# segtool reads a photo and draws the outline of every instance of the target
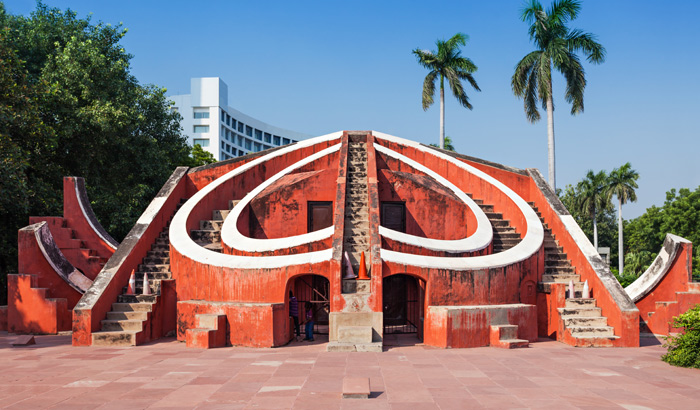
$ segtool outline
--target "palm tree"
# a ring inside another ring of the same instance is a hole
[[[597,252],[598,246],[597,221],[597,213],[601,210],[605,209],[609,204],[609,198],[607,192],[608,181],[605,171],[595,173],[590,169],[583,180],[578,183],[577,188],[579,194],[577,206],[580,211],[591,216],[593,223],[594,246]]]
[[[553,117],[552,66],[563,74],[567,84],[565,97],[566,101],[572,104],[571,113],[573,115],[584,111],[583,95],[586,84],[585,73],[580,60],[576,53],[583,52],[589,62],[597,64],[603,62],[606,54],[604,47],[595,40],[595,36],[577,29],[569,29],[566,24],[577,17],[581,7],[579,0],[557,0],[546,12],[538,0],[530,0],[529,4],[523,9],[521,18],[530,24],[529,31],[530,38],[538,49],[528,54],[517,64],[511,82],[512,90],[516,96],[523,99],[525,112],[528,120],[533,123],[539,120],[540,116],[537,105],[541,103],[543,108],[547,110],[548,128],[548,176],[551,187],[556,191],[555,168],[555,150]]]
[[[444,79],[447,78],[453,94],[461,105],[471,110],[472,106],[462,84],[462,80],[466,80],[477,91],[481,91],[472,75],[477,70],[477,66],[468,58],[461,56],[460,46],[465,46],[469,36],[462,33],[457,33],[447,41],[441,40],[436,41],[437,51],[414,49],[413,53],[417,58],[419,63],[430,71],[424,81],[422,95],[422,106],[425,111],[434,103],[435,84],[439,75],[440,87],[440,148],[444,148]]]
[[[608,184],[607,188],[608,200],[614,195],[618,198],[618,239],[619,273],[623,274],[624,263],[623,246],[623,236],[622,213],[621,209],[622,205],[628,202],[635,202],[637,198],[634,190],[639,187],[635,181],[639,178],[639,174],[631,168],[631,164],[628,162],[622,166],[613,170],[608,177]]]

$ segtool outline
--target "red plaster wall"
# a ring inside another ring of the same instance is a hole
[[[492,324],[504,324],[494,320],[496,314],[494,309],[485,308],[481,309],[447,310],[441,311],[429,308],[426,314],[425,337],[424,343],[431,346],[446,348],[467,348],[485,346],[490,345],[490,333]],[[518,338],[534,342],[537,338],[537,309],[533,306],[520,306],[507,309],[507,324],[518,325]]]
[[[226,314],[228,324],[227,341],[234,346],[263,347],[272,347],[281,345],[289,341],[288,315],[283,304],[249,304],[209,303],[202,301],[180,301],[178,305],[178,340],[184,341],[186,329],[196,328],[196,314]]]
[[[308,201],[327,201],[332,203],[335,198],[337,186],[337,167],[315,172],[293,174],[284,177],[264,191],[252,201],[250,217],[255,219],[260,228],[250,236],[260,239],[280,238],[304,234],[308,232]]]
[[[700,293],[692,291],[694,287],[689,283],[692,276],[692,243],[681,243],[675,258],[668,272],[651,291],[635,304],[640,312],[640,322],[643,322],[651,333],[662,335],[667,335],[671,332],[679,331],[671,327],[670,323],[673,317],[685,312],[691,307],[700,302]]]
[[[417,176],[412,179],[410,175],[381,168],[378,173],[379,202],[404,202],[406,207],[406,233],[414,236],[447,240],[455,240],[467,237],[468,214],[471,214],[472,234],[475,229],[474,217],[465,204],[429,177]]]
[[[65,317],[60,320],[70,322],[70,311],[77,303],[80,299],[82,295],[74,289],[60,276],[56,272],[46,259],[42,252],[35,235],[33,231],[27,230],[18,230],[18,272],[25,274],[30,274],[35,276],[35,287],[44,288],[49,290],[47,297],[56,298],[64,298],[67,302],[68,311],[61,312]],[[8,300],[8,304],[13,303]],[[21,294],[17,295],[21,298]]]
[[[8,279],[8,331],[12,333],[25,334],[53,334],[70,329],[70,311],[64,298],[58,299],[49,298],[48,289],[39,287],[38,279],[35,275],[19,274],[9,274]]]
[[[509,197],[489,183],[442,159],[430,153],[420,151],[413,147],[405,146],[386,141],[380,141],[379,143],[420,163],[442,176],[465,192],[472,194],[474,199],[481,199],[486,204],[493,205],[494,211],[503,214],[503,218],[509,221],[511,226],[522,236],[526,230],[526,221],[519,209]],[[397,171],[410,168],[405,164],[385,158],[385,160],[390,169]],[[508,172],[504,177],[510,178],[515,182],[521,181],[517,174]],[[520,187],[515,192],[522,192],[524,188]]]

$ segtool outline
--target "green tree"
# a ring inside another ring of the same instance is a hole
[[[638,188],[637,181],[639,174],[631,168],[631,164],[627,162],[619,168],[615,168],[608,176],[608,185],[606,189],[609,201],[614,194],[618,200],[618,249],[620,249],[618,258],[619,270],[620,273],[624,272],[624,257],[622,211],[622,205],[628,202],[635,202],[637,198],[636,196],[635,189]]]
[[[583,180],[579,182],[577,186],[579,194],[576,205],[581,212],[589,215],[593,223],[593,243],[597,251],[598,245],[597,216],[601,210],[610,207],[610,202],[607,193],[607,176],[604,170],[596,173],[590,169]]]
[[[70,10],[62,11],[39,2],[29,17],[8,15],[0,2],[0,77],[3,92],[0,96],[0,128],[3,171],[9,171],[17,183],[6,189],[3,185],[2,226],[0,233],[0,278],[16,268],[16,231],[28,223],[28,215],[56,215],[61,213],[62,177],[68,174],[85,177],[92,205],[102,225],[118,240],[125,235],[176,166],[188,164],[190,150],[181,131],[179,114],[172,112],[163,88],[140,84],[130,71],[130,56],[119,43],[127,32],[124,28],[80,18]]]
[[[441,40],[436,41],[437,51],[429,51],[416,48],[412,52],[417,58],[420,65],[430,70],[424,80],[422,94],[422,106],[425,111],[434,103],[435,84],[439,79],[440,87],[440,148],[445,148],[444,107],[444,79],[447,78],[453,94],[461,105],[471,110],[472,106],[462,84],[462,80],[466,80],[476,91],[481,91],[472,75],[478,68],[469,58],[461,56],[460,46],[465,46],[468,39],[467,34],[457,33],[447,41]]]
[[[450,151],[456,152],[456,151],[452,143],[450,136],[445,136],[444,143],[444,149]],[[436,144],[429,144],[430,146],[437,147],[439,148],[440,147]]]
[[[212,153],[204,150],[203,149],[200,144],[194,144],[191,150],[189,166],[194,167],[205,165],[217,162]]]
[[[618,248],[616,220],[613,208],[608,201],[608,206],[598,210],[596,217],[596,228],[598,236],[598,241],[601,246],[609,246],[611,259],[617,258]],[[564,189],[559,191],[559,195],[560,199],[582,230],[592,242],[594,237],[593,232],[593,221],[589,213],[579,208],[580,198],[582,194],[578,186],[567,185]]]
[[[548,176],[550,185],[556,190],[555,164],[555,146],[553,113],[554,109],[551,71],[553,67],[564,75],[567,84],[565,97],[566,101],[572,104],[571,115],[584,111],[583,95],[586,84],[585,72],[577,53],[582,52],[590,63],[603,63],[605,56],[605,48],[597,42],[592,34],[576,29],[569,29],[566,24],[577,17],[582,5],[576,0],[556,0],[546,12],[538,0],[531,0],[522,11],[521,19],[530,24],[529,31],[530,38],[538,49],[528,54],[517,64],[511,82],[512,90],[516,96],[523,99],[525,112],[528,120],[533,123],[539,120],[540,116],[537,106],[540,102],[547,112],[548,124]]]
[[[648,252],[654,257],[648,258],[649,264],[659,251],[668,232],[685,238],[696,244],[700,243],[700,186],[693,191],[686,188],[678,190],[672,189],[666,193],[666,199],[662,207],[653,206],[647,209],[644,214],[624,224],[624,233],[626,240],[626,251],[630,253]],[[700,266],[700,257],[698,257],[698,247],[693,247],[693,266]],[[646,264],[635,273],[640,274],[650,265]]]

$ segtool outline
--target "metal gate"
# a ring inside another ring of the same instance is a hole
[[[383,283],[383,312],[384,334],[396,334],[417,333],[421,314],[421,307],[418,281],[414,278],[408,275],[399,274],[384,278]]]
[[[313,310],[314,324],[314,334],[328,334],[329,330],[329,313],[330,309],[329,296],[329,291],[330,285],[328,280],[322,276],[314,275],[305,275],[296,278],[294,288],[294,293],[299,303],[299,314],[300,322],[304,322],[306,315],[306,301],[310,302]],[[303,325],[301,329],[303,333]]]

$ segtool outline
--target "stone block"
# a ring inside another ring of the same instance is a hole
[[[357,343],[372,343],[372,333],[373,331],[371,326],[340,326],[338,329],[338,342]]]
[[[368,399],[370,392],[370,387],[369,378],[357,377],[345,377],[343,381],[342,397],[349,399]]]
[[[34,345],[36,344],[34,336],[30,335],[23,335],[21,336],[20,336],[12,342],[12,346],[25,346]]]
[[[339,341],[338,336],[338,331],[341,326],[368,326],[372,328],[372,342],[381,342],[383,333],[383,312],[331,312],[329,316],[329,341]]]

